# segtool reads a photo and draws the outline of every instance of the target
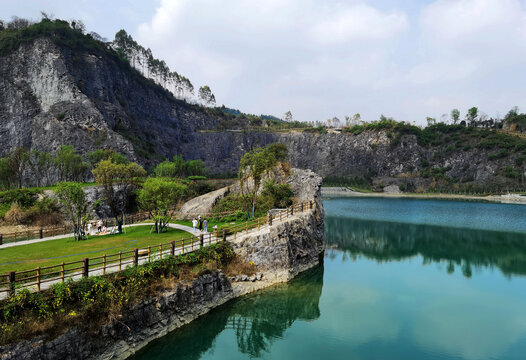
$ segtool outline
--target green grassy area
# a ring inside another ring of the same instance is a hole
[[[222,221],[210,221],[209,219],[208,227],[208,231],[211,232],[213,231],[213,226],[217,225],[218,227],[218,231],[222,230],[222,229],[245,223],[247,221],[243,220],[227,221],[228,222]],[[171,222],[173,223],[187,226],[192,227],[192,221],[190,220],[175,220]]]
[[[191,236],[189,233],[181,230],[168,228],[168,231],[160,234],[150,233],[151,226],[139,226],[135,227],[125,228],[126,233],[121,234],[98,236],[90,236],[88,240],[76,241],[72,238],[67,238],[42,242],[31,244],[0,249],[0,274],[4,274],[9,271],[18,271],[59,264],[63,262],[70,262],[80,260],[86,257],[90,258],[104,255],[105,254],[114,254],[120,251],[130,250],[134,248],[142,248],[172,241]]]

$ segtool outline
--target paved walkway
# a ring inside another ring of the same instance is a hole
[[[42,238],[42,239],[27,240],[7,243],[0,245],[0,249],[31,244],[47,241],[73,237],[74,236],[73,232],[68,234],[65,234]],[[168,227],[185,231],[190,233],[195,236],[199,236],[201,234],[206,234],[198,230],[194,232],[192,227],[187,226],[178,224],[168,224]],[[124,225],[123,228],[138,226],[153,226],[155,223],[138,223],[134,224]],[[95,237],[100,235],[90,235],[90,237]]]

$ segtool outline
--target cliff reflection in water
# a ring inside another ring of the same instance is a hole
[[[345,258],[363,256],[381,262],[395,260],[421,255],[424,259],[424,264],[435,262],[447,262],[446,269],[448,273],[454,272],[456,267],[461,269],[465,277],[472,277],[472,268],[481,267],[497,267],[506,276],[526,274],[526,234],[454,228],[435,226],[388,222],[338,217],[325,217],[326,240],[329,247],[334,246],[343,251]],[[329,257],[337,254],[329,252]]]
[[[236,343],[239,351],[252,357],[261,357],[271,346],[274,340],[283,338],[285,331],[297,320],[311,321],[320,317],[319,305],[323,284],[323,265],[301,275],[289,283],[276,286],[255,295],[247,296],[221,307],[168,335],[160,341],[155,342],[139,352],[136,358],[142,358],[146,353],[150,359],[200,359],[208,351],[213,352],[216,339],[222,332],[233,331]]]

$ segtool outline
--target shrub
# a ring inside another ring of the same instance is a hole
[[[25,215],[19,204],[17,202],[13,202],[10,208],[5,215],[4,219],[6,220],[8,224],[14,225],[18,225],[22,224],[25,218]]]

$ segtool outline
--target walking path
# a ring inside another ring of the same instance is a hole
[[[0,245],[0,249],[31,244],[47,241],[60,239],[73,237],[74,236],[73,232],[68,234],[65,234],[47,237],[41,239],[31,240],[27,240],[15,242],[6,243],[2,245]],[[195,236],[198,236],[205,233],[198,230],[194,232],[192,227],[187,226],[178,224],[168,224],[167,226],[171,228],[176,229],[182,230],[190,233]],[[139,223],[135,224],[124,225],[123,228],[138,226],[153,226],[155,223]],[[99,235],[97,235],[89,235],[95,237]]]

